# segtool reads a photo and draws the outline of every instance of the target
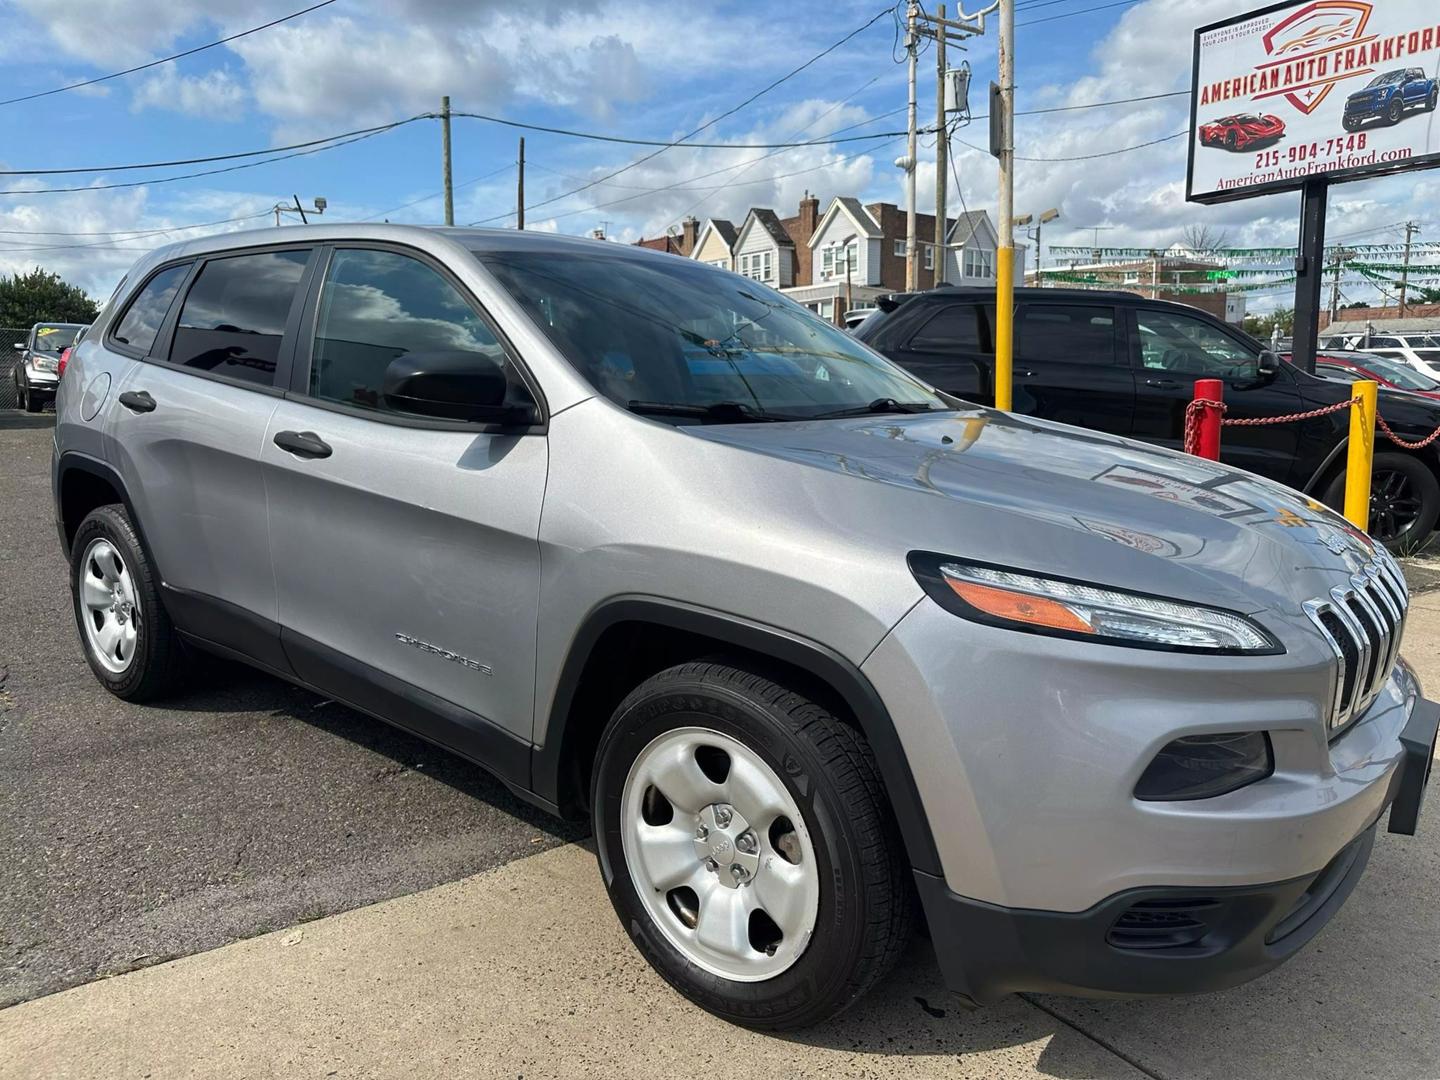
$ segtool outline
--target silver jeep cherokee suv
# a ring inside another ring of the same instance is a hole
[[[889,968],[922,912],[949,985],[978,1003],[1021,989],[1096,994],[1173,993],[1231,986],[1273,968],[1314,936],[1354,888],[1386,809],[1390,831],[1413,833],[1440,716],[1398,654],[1408,595],[1395,561],[1323,506],[1248,474],[1125,440],[948,400],[763,284],[665,253],[534,233],[354,225],[231,234],[170,246],[140,260],[74,356],[59,395],[53,485],[81,640],[96,677],[117,696],[143,701],[175,688],[194,647],[245,661],[454,749],[545,809],[593,818],[601,872],[620,920],[655,969],[696,1004],[741,1024],[780,1029],[815,1023],[852,1003]]]

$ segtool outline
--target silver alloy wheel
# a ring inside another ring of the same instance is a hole
[[[105,669],[116,675],[123,674],[133,661],[139,633],[139,612],[133,580],[129,569],[110,540],[101,537],[90,542],[79,565],[79,589],[86,640],[91,653]]]
[[[734,981],[755,982],[775,977],[799,960],[814,931],[818,911],[819,875],[812,841],[799,808],[776,772],[753,751],[734,738],[708,728],[688,727],[669,731],[651,741],[632,763],[621,797],[621,838],[626,865],[638,895],[659,929],[684,957],[708,972]]]

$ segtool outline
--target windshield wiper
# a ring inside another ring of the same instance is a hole
[[[627,403],[628,410],[641,415],[676,416],[694,417],[723,423],[792,421],[804,418],[764,412],[742,402],[730,400],[702,404],[632,400]]]
[[[910,414],[937,411],[946,411],[942,408],[937,410],[928,402],[900,402],[892,398],[878,398],[863,406],[826,412],[815,415],[810,419],[826,419],[875,414],[895,413]]]

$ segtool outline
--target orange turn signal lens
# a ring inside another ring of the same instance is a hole
[[[1065,605],[1050,599],[946,577],[946,582],[958,597],[980,611],[998,618],[1057,630],[1088,634],[1094,634],[1093,627]]]

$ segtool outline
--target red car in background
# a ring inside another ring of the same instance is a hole
[[[1316,376],[1352,383],[1363,380],[1369,380],[1389,389],[1403,391],[1434,399],[1440,399],[1440,382],[1421,373],[1403,362],[1363,352],[1320,350],[1316,357]],[[1282,357],[1289,362],[1289,353]]]
[[[1221,148],[1232,151],[1246,150],[1257,144],[1267,144],[1282,138],[1285,132],[1285,123],[1281,118],[1272,114],[1236,114],[1201,125],[1199,130],[1201,145]]]

